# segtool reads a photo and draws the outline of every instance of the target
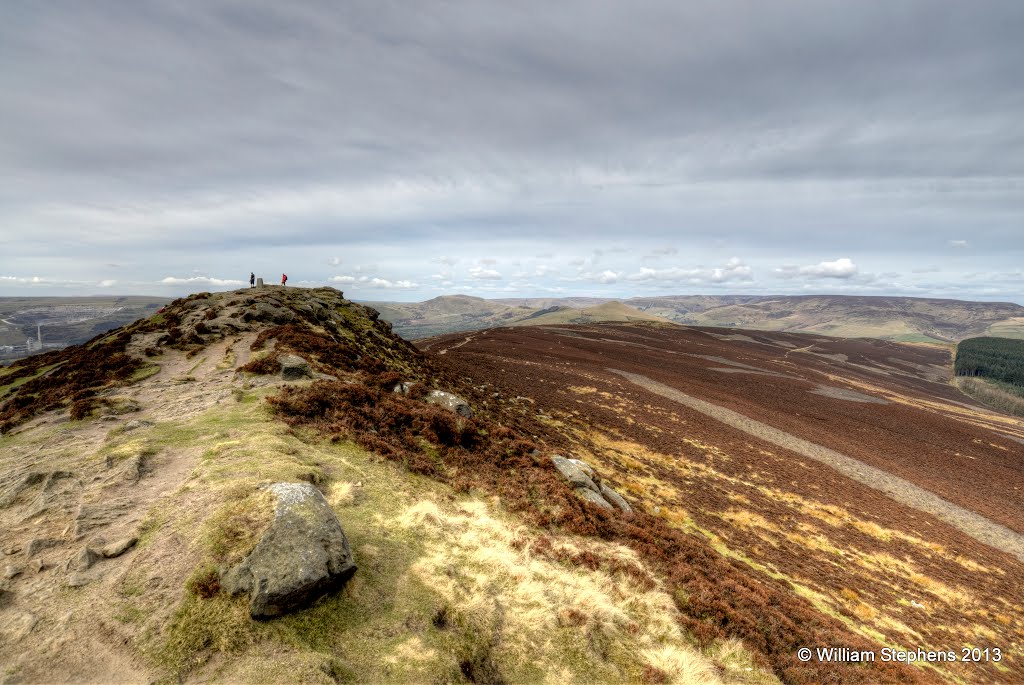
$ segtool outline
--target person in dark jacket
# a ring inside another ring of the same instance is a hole
[[[249,281],[250,283],[250,288],[251,288],[255,287],[255,276],[254,272],[251,272]]]

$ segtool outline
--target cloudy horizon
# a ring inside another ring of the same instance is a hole
[[[335,286],[355,299],[416,301],[456,293],[488,297],[819,294],[901,295],[1024,302],[1024,91],[1017,85],[1024,62],[1024,6],[1017,2],[842,2],[837,0],[654,2],[295,2],[65,2],[8,4],[0,8],[0,296],[123,294],[166,295],[241,287],[252,270],[269,282]]]

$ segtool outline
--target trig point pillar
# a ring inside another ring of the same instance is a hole
[[[264,287],[264,283],[262,278],[257,278],[256,281],[256,286],[260,288]]]

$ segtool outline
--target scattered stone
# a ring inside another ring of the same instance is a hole
[[[38,623],[38,619],[34,614],[27,612],[21,612],[7,618],[0,627],[0,632],[11,644],[19,642],[29,635],[34,629]]]
[[[88,547],[83,547],[77,556],[68,561],[68,570],[85,571],[92,567],[100,558],[100,554]]]
[[[29,472],[23,476],[20,480],[12,485],[2,494],[0,494],[0,508],[9,506],[19,495],[24,490],[43,481],[48,474],[41,472]]]
[[[103,415],[121,415],[136,412],[141,410],[141,406],[139,402],[131,398],[125,397],[113,397],[106,400],[105,405],[101,411]]]
[[[230,594],[250,593],[250,616],[259,619],[270,618],[302,608],[321,596],[343,585],[356,570],[348,541],[335,514],[319,491],[310,483],[277,483],[269,487],[277,499],[274,521],[249,556],[238,565],[222,574],[221,585]]]
[[[68,575],[67,585],[72,588],[83,587],[95,579],[88,574],[77,572]]]
[[[101,553],[104,558],[114,558],[120,556],[137,544],[139,538],[132,536],[107,545],[101,549]]]
[[[73,531],[75,539],[80,539],[93,529],[107,525],[115,521],[131,508],[131,501],[125,498],[119,498],[95,504],[81,504],[75,518]]]
[[[27,549],[27,556],[30,558],[42,551],[60,545],[63,540],[48,538],[42,539],[38,538],[34,538],[29,541]]]
[[[8,564],[5,568],[2,578],[10,580],[23,573],[22,567]]]
[[[392,392],[399,394],[408,395],[412,386],[412,383],[406,382],[399,382],[392,388]]]
[[[310,366],[306,360],[296,355],[289,354],[280,356],[279,360],[281,367],[281,377],[285,380],[297,380],[311,376]]]
[[[462,398],[452,393],[438,390],[433,390],[425,398],[426,402],[446,409],[454,412],[464,417],[469,418],[473,416],[472,410],[468,403]]]
[[[587,489],[599,495],[599,490],[591,478],[580,468],[574,462],[575,460],[567,459],[559,455],[555,455],[550,459],[556,468],[569,482],[576,489]]]
[[[614,507],[606,501],[602,495],[590,489],[581,488],[576,490],[577,494],[584,499],[605,509],[613,511]]]
[[[318,372],[314,372],[313,377],[318,380],[337,381],[338,379],[337,377],[332,375]]]
[[[139,453],[127,459],[123,469],[124,479],[132,483],[137,483],[145,474],[149,469],[149,455],[145,453]]]
[[[625,513],[632,513],[632,508],[624,498],[620,494],[602,482],[600,485],[600,491],[604,498],[611,503],[621,511]]]
[[[154,423],[147,420],[133,419],[124,424],[123,431],[128,432],[143,428],[154,426]]]
[[[41,559],[34,559],[30,564],[30,566],[37,574],[50,567]]]
[[[8,555],[12,555],[16,554],[22,550],[22,546],[16,544],[4,548],[3,550],[4,554]]]
[[[586,474],[586,475],[592,479],[596,479],[595,472],[593,468],[590,465],[583,461],[578,459],[573,458],[568,460]]]

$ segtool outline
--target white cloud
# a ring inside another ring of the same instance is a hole
[[[243,285],[243,281],[230,279],[222,279],[204,276],[199,276],[187,278],[181,278],[169,276],[159,281],[163,284],[168,285],[202,285],[225,286],[232,285],[239,286]]]
[[[597,282],[603,284],[609,284],[617,282],[620,276],[620,275],[613,271],[609,270],[605,270],[596,276]]]
[[[969,244],[967,240],[948,240],[948,246],[956,248],[966,248]]]
[[[108,288],[113,286],[117,284],[117,281],[112,279],[106,279],[108,280],[103,280],[98,283],[98,286],[104,288]]]
[[[339,266],[342,262],[341,258],[334,256],[336,257],[331,257],[327,260],[327,264],[334,266]]]
[[[15,284],[53,284],[58,282],[50,279],[41,278],[37,276],[29,277],[0,276],[0,281]]]
[[[751,268],[743,263],[739,258],[733,257],[727,263],[724,267],[712,269],[710,276],[710,281],[717,283],[721,283],[731,281],[741,281],[752,280],[753,277]]]
[[[418,287],[418,284],[407,280],[392,281],[379,278],[372,278],[367,281],[366,285],[371,288],[382,289],[414,289]]]
[[[753,280],[753,270],[739,258],[733,257],[724,266],[709,269],[705,268],[699,268],[687,269],[676,267],[661,269],[656,269],[649,267],[641,267],[639,271],[628,276],[628,280],[640,282],[660,282],[667,283],[684,282],[692,284],[711,283],[722,283]]]
[[[483,268],[478,266],[470,268],[469,273],[471,278],[482,280],[498,280],[502,279],[501,273],[496,270]]]
[[[857,265],[848,258],[843,257],[833,261],[823,261],[815,265],[799,266],[788,265],[774,270],[777,274],[785,278],[791,278],[799,276],[804,276],[812,278],[825,278],[848,279],[857,275],[859,270]]]
[[[341,275],[329,278],[329,282],[346,285],[355,285],[362,288],[375,289],[393,289],[406,290],[418,288],[418,284],[409,280],[398,280],[394,281],[377,277],[362,276],[358,277],[347,275]]]

